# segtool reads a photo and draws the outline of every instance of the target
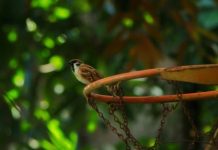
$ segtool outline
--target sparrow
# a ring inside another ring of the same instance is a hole
[[[72,71],[75,76],[77,80],[86,85],[91,83],[102,78],[100,74],[98,73],[96,69],[91,66],[88,65],[83,63],[81,60],[77,59],[73,59],[69,61],[69,63],[71,67]]]
[[[102,79],[102,77],[98,71],[94,68],[93,67],[82,62],[81,60],[77,59],[73,59],[69,61],[69,65],[71,66],[72,71],[75,76],[77,80],[86,85],[91,83],[100,79]],[[110,85],[106,85],[107,91],[113,95],[113,96],[117,96],[120,89],[119,87],[119,83],[117,83]]]

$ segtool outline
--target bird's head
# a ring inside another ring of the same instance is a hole
[[[74,72],[76,68],[78,68],[82,63],[82,61],[78,59],[71,59],[69,62],[69,64],[71,67],[73,71]]]

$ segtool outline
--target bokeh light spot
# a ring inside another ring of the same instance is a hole
[[[207,133],[211,131],[212,129],[213,128],[209,125],[207,125],[203,127],[203,133]]]
[[[64,44],[66,41],[66,35],[59,35],[57,38],[58,45],[59,44]]]
[[[9,90],[6,94],[9,99],[10,97],[10,100],[8,101],[13,100],[14,100],[18,98],[19,94],[18,90],[14,88],[14,89]]]
[[[158,86],[154,86],[150,88],[151,95],[158,96],[163,95],[163,89],[162,89]]]
[[[52,38],[48,37],[46,37],[43,41],[44,46],[51,49],[52,48],[54,48],[55,44],[54,40]]]
[[[90,133],[92,133],[96,130],[97,126],[96,122],[90,121],[87,125],[87,131]]]
[[[14,75],[12,80],[14,85],[19,86],[17,87],[22,87],[24,83],[24,72],[22,70],[18,70],[15,75]]]
[[[65,89],[63,84],[62,84],[59,83],[55,84],[54,88],[54,92],[57,94],[62,94],[64,92],[64,88]]]
[[[41,41],[41,40],[43,36],[44,35],[37,30],[36,33],[35,31],[33,37],[35,41]]]
[[[49,102],[45,99],[44,99],[39,102],[40,108],[45,109],[43,110],[48,109],[49,105]]]
[[[143,16],[145,21],[149,24],[154,24],[154,20],[152,16],[147,12],[145,12]]]
[[[132,19],[130,18],[124,18],[122,21],[123,25],[128,28],[131,28],[132,27],[134,23]]]
[[[53,4],[58,0],[32,0],[31,4],[33,8],[34,7],[37,7],[42,8],[46,10]]]
[[[34,21],[29,18],[28,19],[27,17],[26,22],[27,31],[32,32],[36,30],[37,29],[37,25]]]
[[[36,139],[30,138],[28,142],[28,145],[33,149],[38,149],[40,145],[38,141]]]
[[[52,64],[55,68],[57,70],[61,70],[62,69],[64,64],[64,60],[61,56],[55,55],[51,57],[49,61],[51,65]]]
[[[25,120],[21,122],[21,130],[23,131],[27,131],[29,128],[30,130],[31,124],[27,121]]]
[[[11,113],[14,119],[20,119],[21,117],[21,115],[19,111],[17,111],[19,110],[14,107],[11,108]]]
[[[155,140],[156,142],[155,138],[152,138],[148,139],[148,144],[147,142],[148,147],[153,147],[155,144]]]
[[[48,121],[50,119],[50,115],[49,115],[48,111],[41,109],[39,109],[39,108],[35,110],[34,115],[37,116],[35,117],[44,121]]]
[[[70,138],[73,144],[74,144],[73,149],[76,149],[77,144],[78,140],[78,134],[75,132],[71,132],[70,134]]]
[[[134,94],[139,96],[144,94],[145,92],[145,87],[141,86],[135,86],[133,90]]]
[[[15,30],[11,30],[8,34],[7,37],[9,42],[13,42],[17,41],[17,32]]]
[[[48,49],[43,49],[42,51],[41,49],[40,55],[41,57],[46,58],[50,56],[50,50]]]
[[[65,19],[69,18],[70,14],[70,10],[66,8],[62,7],[56,7],[54,10],[54,16],[58,19]]]
[[[9,66],[11,69],[15,69],[18,65],[18,63],[16,59],[14,58],[9,61]]]
[[[90,5],[88,0],[74,0],[73,2],[74,10],[81,13],[87,13],[91,11],[91,5]]]

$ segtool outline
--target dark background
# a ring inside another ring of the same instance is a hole
[[[1,94],[0,105],[0,149],[23,149],[70,150],[74,149],[89,150],[107,150],[124,149],[123,143],[110,130],[106,128],[95,112],[88,106],[82,93],[84,85],[78,82],[72,74],[67,62],[73,58],[78,58],[98,69],[104,76],[108,76],[124,72],[160,67],[167,67],[179,65],[202,64],[214,64],[218,62],[218,17],[217,0],[107,0],[4,0],[0,0],[0,7],[0,90]],[[127,110],[131,131],[144,146],[149,147],[153,145],[159,128],[162,109],[160,104],[133,104],[127,106]],[[179,107],[172,113],[167,118],[161,138],[161,144],[160,149],[170,149],[174,150],[185,149],[191,141],[192,135],[192,129],[189,122],[182,109]],[[202,149],[208,140],[208,136],[216,122],[218,113],[217,108],[217,102],[208,100],[204,102],[197,102],[189,103],[187,107],[191,113],[198,130],[204,134],[195,148]],[[142,79],[125,82],[123,86],[126,95],[158,95],[175,92],[171,85],[157,77],[146,80]],[[207,86],[191,84],[180,84],[184,92],[192,92],[217,89],[217,86]],[[15,108],[15,104],[21,108],[20,112]],[[101,109],[106,113],[107,109]]]

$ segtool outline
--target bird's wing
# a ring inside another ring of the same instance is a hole
[[[81,64],[80,67],[80,73],[82,77],[83,75],[83,77],[91,82],[93,82],[102,78],[100,74],[98,73],[96,69],[90,66],[85,64]]]

